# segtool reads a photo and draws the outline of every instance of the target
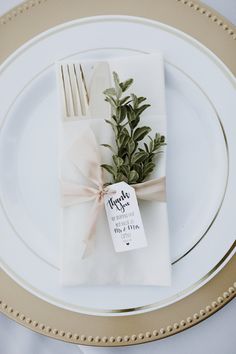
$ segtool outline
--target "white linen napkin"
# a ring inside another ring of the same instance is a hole
[[[83,240],[90,216],[92,202],[88,202],[61,209],[61,251],[60,274],[61,285],[72,286],[84,284],[89,285],[170,285],[171,277],[171,267],[170,263],[167,208],[166,203],[145,201],[139,201],[140,209],[148,244],[145,248],[119,253],[115,253],[104,209],[100,215],[96,232],[95,247],[90,256],[82,258],[85,248]],[[152,135],[158,132],[166,136],[166,123],[164,89],[164,77],[163,60],[161,54],[154,53],[107,60],[111,72],[116,70],[122,82],[131,77],[135,80],[130,90],[139,96],[145,96],[151,105],[141,116],[142,124],[150,126],[153,130]],[[104,120],[110,118],[99,116],[72,121],[62,122],[61,127],[61,135],[59,148],[61,157],[60,161],[61,171],[60,179],[86,185],[91,185],[80,173],[68,158],[68,150],[89,125],[93,131],[99,144],[113,144],[113,133],[110,127]],[[165,176],[165,164],[166,150],[158,159],[157,167],[151,178]],[[104,147],[100,147],[102,163],[111,163],[111,152]],[[86,149],[77,153],[86,154]],[[100,99],[104,100],[102,94]]]

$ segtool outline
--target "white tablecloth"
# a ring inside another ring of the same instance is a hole
[[[99,354],[110,354],[114,353],[131,354],[133,353],[138,354],[155,354],[159,353],[164,354],[213,354],[234,354],[236,351],[236,337],[235,333],[236,323],[235,319],[236,311],[236,301],[234,300],[214,315],[203,322],[192,328],[177,335],[168,338],[164,340],[132,347],[108,348],[81,347],[50,339],[42,335],[37,334],[19,325],[0,314],[0,354],[76,354],[80,353]],[[211,6],[221,13],[231,21],[236,24],[236,0],[204,0],[203,2]],[[21,0],[0,0],[0,15],[23,1]]]

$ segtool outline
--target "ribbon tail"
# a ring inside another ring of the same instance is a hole
[[[96,197],[97,190],[91,187],[80,185],[76,183],[62,180],[61,183],[61,203],[62,207],[68,207],[90,201],[95,199]]]
[[[84,259],[90,256],[94,248],[96,231],[97,223],[98,218],[103,206],[103,198],[98,197],[95,201],[92,207],[90,215],[91,215],[91,219],[89,224],[88,229],[84,238],[85,248],[84,253],[83,251],[82,259]]]

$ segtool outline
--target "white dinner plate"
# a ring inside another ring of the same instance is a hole
[[[125,16],[102,16],[70,22],[52,29],[35,38],[16,51],[0,68],[1,125],[0,140],[0,246],[0,260],[2,268],[22,286],[45,300],[71,310],[88,313],[113,313],[125,309],[127,315],[132,307],[142,311],[163,306],[187,295],[215,275],[233,254],[228,252],[235,239],[234,227],[232,219],[236,174],[235,164],[236,142],[234,135],[236,123],[231,114],[236,111],[235,92],[235,79],[225,66],[207,49],[186,34],[160,23],[144,19]],[[167,181],[168,205],[172,267],[172,287],[84,287],[62,288],[59,283],[59,226],[58,209],[59,201],[57,169],[57,127],[59,114],[54,61],[68,58],[81,60],[92,59],[96,60],[157,51],[162,51],[165,61],[166,99],[168,128]]]

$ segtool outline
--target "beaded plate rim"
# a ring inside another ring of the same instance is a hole
[[[158,309],[148,313],[129,316],[129,325],[125,324],[127,317],[103,317],[98,325],[99,316],[95,316],[71,313],[65,310],[60,309],[39,299],[22,288],[0,269],[0,277],[1,285],[0,294],[0,311],[17,322],[39,333],[68,342],[79,344],[101,346],[115,346],[139,344],[163,338],[180,332],[195,325],[216,312],[234,298],[236,294],[236,282],[232,271],[236,263],[236,254],[229,262],[217,275],[201,288],[185,299],[178,301],[175,305],[180,306],[190,299],[193,303],[187,315],[173,322],[163,316],[161,325],[157,315]],[[206,26],[210,27],[214,26],[230,39],[230,46],[235,46],[236,28],[213,10],[197,1],[183,0],[158,0],[159,6],[168,8],[169,4],[183,6],[182,19],[197,14],[207,20]],[[19,20],[26,20],[31,13],[36,21],[38,8],[46,13],[55,0],[29,0],[15,8],[0,18],[0,37],[5,29],[13,35]],[[68,317],[67,322],[62,325],[58,318],[50,318],[53,312],[58,312],[56,316]],[[200,292],[205,301],[205,306],[199,306],[197,296]],[[69,1],[73,6],[74,0],[62,0],[64,7],[68,6]],[[64,20],[69,20],[74,17],[70,12]],[[69,316],[73,318],[72,325],[68,326]],[[167,24],[171,24],[171,18],[167,17]],[[197,29],[193,28],[192,33],[187,34],[196,34]],[[51,315],[45,314],[51,308]],[[35,311],[35,304],[40,307]],[[231,67],[232,71],[236,70],[235,66]],[[51,322],[59,322],[57,326]],[[9,49],[5,50],[7,57]],[[173,305],[169,305],[169,312]],[[124,325],[126,333],[122,330]],[[27,298],[29,303],[24,303]],[[113,328],[110,329],[112,322]],[[96,320],[96,324],[92,323]]]
[[[199,3],[199,2],[188,0],[173,0],[187,6],[191,8],[195,11],[199,11],[199,13],[208,18],[217,25],[221,27],[223,31],[227,31],[227,34],[231,36],[233,40],[236,40],[236,31],[234,27],[226,20],[221,16],[217,14],[214,10],[211,11],[209,7]],[[49,0],[29,0],[18,6],[11,10],[0,18],[0,25],[4,25],[11,21],[18,16],[29,10],[34,7],[48,1]]]
[[[10,306],[7,303],[0,299],[0,311],[8,317],[14,320],[20,324],[37,332],[56,339],[60,339],[67,342],[91,345],[93,341],[97,347],[100,342],[107,346],[119,346],[122,342],[126,345],[139,344],[161,339],[183,331],[201,322],[215,313],[233,299],[236,295],[236,281],[231,286],[213,301],[209,304],[202,308],[198,312],[194,312],[192,315],[177,322],[172,323],[164,327],[150,331],[142,332],[136,334],[121,336],[97,336],[73,333],[60,329],[54,328],[29,317]]]

